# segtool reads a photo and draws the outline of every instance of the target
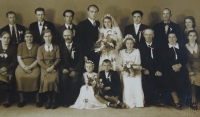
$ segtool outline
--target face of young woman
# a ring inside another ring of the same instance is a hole
[[[127,40],[125,44],[127,49],[132,49],[134,45],[134,44],[133,40]]]
[[[168,37],[168,42],[173,45],[175,45],[177,40],[177,39],[176,35],[172,33],[173,34],[169,34]]]
[[[191,19],[187,19],[186,18],[185,23],[186,28],[191,29],[189,28],[194,28],[192,27],[193,23]]]
[[[25,37],[26,44],[27,43],[31,44],[33,41],[33,35],[31,34],[26,34]]]
[[[5,34],[1,37],[1,41],[3,45],[8,45],[10,41],[10,35],[7,33]]]
[[[93,64],[89,63],[88,62],[85,66],[86,71],[88,72],[92,72],[94,68]]]
[[[52,34],[50,32],[46,32],[48,33],[45,33],[43,37],[46,44],[47,43],[51,43],[52,39]]]
[[[191,43],[195,43],[195,42],[197,38],[197,36],[195,32],[190,32],[188,36],[189,42]]]
[[[104,21],[104,25],[106,28],[107,29],[111,29],[112,23],[110,19],[106,19],[105,17]]]

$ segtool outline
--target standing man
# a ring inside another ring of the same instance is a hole
[[[145,29],[143,33],[145,39],[145,43],[141,44],[139,48],[140,49],[141,57],[141,64],[145,70],[143,71],[142,76],[142,84],[144,93],[145,101],[145,106],[148,107],[153,104],[155,103],[156,104],[159,106],[164,106],[164,105],[161,101],[161,97],[163,92],[164,94],[164,78],[163,80],[160,64],[161,66],[160,54],[160,50],[155,44],[153,40],[154,35],[154,31],[152,29],[148,28],[149,29]]]
[[[63,34],[62,34],[64,30],[69,29],[73,30],[73,34],[74,32],[73,37],[73,41],[76,42],[77,42],[76,34],[77,30],[77,25],[73,24],[72,22],[74,18],[75,13],[73,12],[75,11],[69,10],[65,10],[63,14],[64,20],[65,20],[65,24],[60,27],[57,28],[57,34],[58,32],[57,36],[57,40],[58,39],[56,43],[59,43],[63,41]]]
[[[0,29],[0,34],[4,31],[9,32],[11,36],[11,43],[15,45],[17,45],[22,42],[24,41],[24,39],[25,27],[16,23],[16,13],[12,11],[10,11],[6,13],[6,18],[7,16],[8,22],[9,24],[4,27]]]
[[[41,45],[44,44],[44,41],[42,37],[41,36],[42,31],[46,29],[50,29],[53,34],[53,43],[55,43],[55,39],[54,41],[55,35],[55,30],[56,32],[54,24],[45,20],[44,18],[45,14],[45,12],[44,8],[39,7],[39,9],[38,7],[35,11],[35,14],[38,20],[39,21],[34,22],[30,24],[29,29],[30,30],[33,32],[34,32],[34,41],[39,44]]]
[[[82,46],[82,52],[83,56],[84,56],[88,57],[86,58],[94,62],[95,68],[94,67],[94,72],[98,72],[99,58],[99,54],[96,53],[92,50],[94,45],[98,39],[98,33],[99,33],[98,29],[100,25],[100,22],[95,20],[99,11],[99,7],[93,4],[87,8],[88,18],[86,20],[82,21],[78,24],[78,41]]]
[[[170,20],[170,19],[172,15],[171,10],[168,8],[164,8],[166,9],[163,9],[162,15],[163,21],[159,23],[154,26],[155,35],[155,39],[154,40],[156,45],[160,46],[167,45],[168,43],[168,39],[167,35],[171,32],[173,32],[177,34],[177,39],[178,39],[177,41],[179,44],[183,42],[180,41],[182,41],[181,32],[180,26],[177,24],[176,24]]]
[[[81,46],[75,42],[73,40],[73,30],[69,29],[65,29],[63,32],[63,39],[64,39],[63,43],[60,44],[60,52],[62,56],[61,55],[60,69],[61,77],[60,81],[61,101],[63,106],[66,107],[75,102],[78,96],[80,88],[81,88],[82,68],[83,68],[84,60],[83,56],[81,54]]]
[[[128,35],[126,34],[131,34],[133,36],[136,41],[135,47],[138,48],[139,46],[139,44],[144,43],[145,43],[145,40],[143,34],[142,35],[144,29],[148,28],[148,26],[141,23],[143,16],[143,12],[139,10],[136,10],[132,12],[133,21],[134,23],[125,27],[125,31],[124,34],[125,34],[124,36]]]

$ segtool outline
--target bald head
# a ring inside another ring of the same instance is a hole
[[[73,31],[68,29],[67,29],[63,31],[63,39],[64,39],[66,43],[70,44],[72,41],[73,35]]]
[[[146,42],[149,43],[151,43],[153,40],[154,35],[154,31],[151,29],[145,29],[143,32],[144,37]]]

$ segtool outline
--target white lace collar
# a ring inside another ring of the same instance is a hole
[[[186,48],[190,51],[191,54],[193,54],[193,52],[197,53],[198,47],[197,43],[196,43],[194,48],[191,48],[189,44],[186,44]]]
[[[54,49],[53,48],[52,44],[49,46],[45,44],[45,46],[44,46],[46,51],[49,52],[50,52]]]

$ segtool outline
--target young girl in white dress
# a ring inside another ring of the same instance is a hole
[[[84,85],[82,86],[78,97],[74,105],[71,106],[71,108],[82,109],[97,109],[106,108],[107,106],[96,99],[95,94],[96,92],[94,90],[97,85],[98,78],[96,73],[94,71],[93,73],[94,65],[92,61],[88,61],[85,63],[85,67],[86,71],[87,72],[83,73],[84,83]]]
[[[125,49],[122,49],[119,54],[120,59],[121,75],[122,80],[123,84],[123,101],[127,106],[129,108],[140,107],[144,107],[144,96],[142,87],[141,74],[142,67],[140,66],[141,62],[139,49],[137,49],[133,48],[135,41],[135,40],[131,35],[127,35],[123,41],[125,46]]]
[[[106,49],[108,50],[102,51],[102,52],[100,56],[99,65],[99,71],[104,70],[101,68],[103,60],[107,59],[111,60],[112,64],[112,69],[116,71],[118,71],[117,65],[119,49],[121,48],[122,42],[122,35],[120,29],[117,24],[114,18],[109,14],[108,14],[106,15],[102,18],[102,25],[100,29],[99,28],[100,34],[99,40],[104,39],[109,40],[111,39],[115,41],[115,42],[114,46],[115,45],[114,49],[110,50]]]

